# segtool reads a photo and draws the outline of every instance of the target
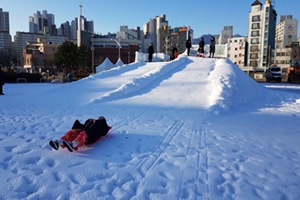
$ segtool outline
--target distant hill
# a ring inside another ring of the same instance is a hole
[[[217,40],[219,36],[220,35],[216,35],[206,34],[207,35],[203,35],[198,38],[194,38],[193,40],[193,44],[199,44],[201,37],[203,37],[205,42],[205,44],[210,44],[210,40],[213,35],[216,39]]]

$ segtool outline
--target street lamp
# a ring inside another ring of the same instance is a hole
[[[115,39],[110,39],[113,40],[117,43],[118,47],[118,56],[120,60],[120,50],[122,47],[120,43],[120,42]]]
[[[95,51],[94,44],[94,34],[92,34],[92,45],[91,49],[92,53],[92,69],[91,73],[94,74],[94,49]]]

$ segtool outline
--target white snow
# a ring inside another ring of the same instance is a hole
[[[0,96],[0,199],[147,199],[274,199],[293,200],[300,199],[300,129],[299,125],[300,113],[300,85],[257,83],[227,59],[182,57],[170,62],[155,62],[151,63],[139,62],[120,66],[91,76],[76,82],[61,84],[4,84],[4,96]],[[83,121],[91,117],[96,118],[101,115],[105,116],[112,128],[108,135],[95,144],[82,147],[76,152],[71,153],[65,149],[53,150],[48,144],[49,140],[59,138],[70,128],[76,119]]]

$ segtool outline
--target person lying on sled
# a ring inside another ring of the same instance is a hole
[[[76,120],[73,125],[71,130],[70,130],[58,140],[52,140],[49,142],[50,146],[56,150],[58,150],[60,145],[62,148],[66,148],[71,152],[73,152],[73,150],[77,151],[79,147],[85,144],[91,144],[95,142],[101,137],[106,135],[111,128],[111,127],[107,125],[106,119],[102,116],[101,116],[97,119],[93,119],[91,118],[86,120],[84,124],[83,124],[76,119]]]

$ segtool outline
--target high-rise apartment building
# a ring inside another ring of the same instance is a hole
[[[218,39],[218,44],[223,44],[228,43],[228,39],[232,38],[233,36],[233,26],[224,26],[224,27]]]
[[[249,51],[249,65],[255,68],[259,68],[266,69],[271,63],[271,53],[274,48],[275,50],[275,40],[276,24],[276,20],[277,14],[270,1],[271,0],[266,0],[264,5],[258,0],[251,4],[252,8],[249,14],[249,29],[248,33]]]
[[[48,14],[46,10],[43,10],[42,13],[39,11],[32,16],[29,17],[29,32],[34,33],[55,34],[56,29],[55,22],[55,18],[53,14]]]
[[[293,17],[292,15],[289,15],[285,16],[280,16],[279,24],[277,24],[276,29],[276,48],[284,48],[288,46],[291,46],[292,42],[298,41],[297,40],[298,25],[298,21],[297,19],[293,19]]]
[[[4,12],[2,8],[0,8],[0,31],[5,31],[9,32],[10,31],[9,24],[9,14],[8,12]]]
[[[160,43],[161,45],[160,29],[164,29],[163,28],[168,26],[168,22],[166,19],[166,15],[160,15],[162,16],[157,16],[154,18],[150,19],[150,21],[145,24],[144,25],[144,34],[147,39],[145,42],[146,48],[150,42],[153,43],[154,50],[157,52],[159,52],[161,48]]]
[[[9,24],[9,12],[4,12],[2,8],[0,8],[0,50],[8,52],[11,46],[11,37],[9,31],[10,31]]]
[[[279,22],[276,27],[276,47],[274,55],[274,63],[281,66],[283,71],[284,72],[289,71],[288,70],[293,63],[290,61],[293,60],[292,55],[292,44],[297,41],[298,24],[298,20],[297,19],[293,19],[293,15],[289,15],[285,16],[280,16],[280,18]]]

